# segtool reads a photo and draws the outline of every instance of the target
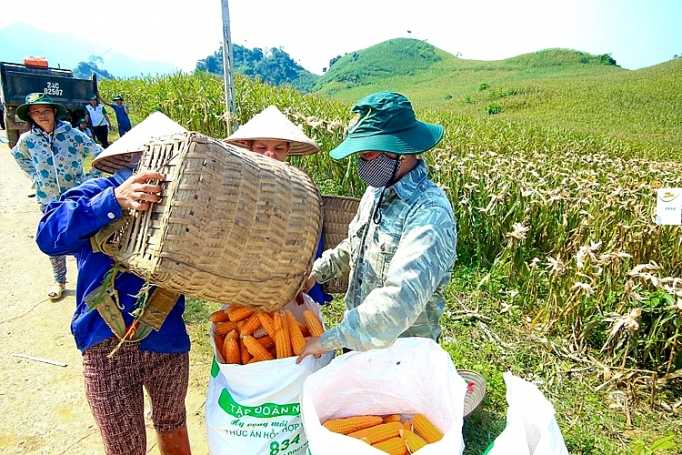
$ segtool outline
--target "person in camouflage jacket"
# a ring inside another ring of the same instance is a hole
[[[331,158],[340,159],[358,153],[358,175],[369,186],[362,198],[356,215],[349,226],[348,237],[333,249],[325,251],[315,262],[305,287],[337,278],[349,270],[349,287],[345,297],[346,312],[342,321],[319,337],[310,338],[298,359],[299,363],[306,355],[320,355],[336,349],[365,350],[388,347],[399,337],[425,337],[438,340],[441,333],[439,322],[445,307],[443,290],[449,281],[456,258],[456,223],[451,204],[444,192],[428,178],[427,166],[418,155],[434,147],[442,139],[443,127],[417,121],[408,98],[393,92],[380,92],[364,98],[353,107],[354,118],[348,129],[348,136],[340,146],[330,152]]]

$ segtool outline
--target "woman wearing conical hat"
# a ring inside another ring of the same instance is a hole
[[[145,145],[155,137],[187,131],[160,112],[155,112],[100,154],[92,163],[93,168],[114,175],[89,180],[65,192],[60,198],[49,205],[37,228],[36,241],[40,249],[48,255],[70,254],[77,258],[76,308],[71,321],[71,330],[76,346],[82,352],[85,394],[107,455],[145,454],[147,450],[147,429],[145,424],[144,395],[149,398],[152,410],[151,417],[159,452],[165,455],[191,455],[185,402],[189,381],[189,357],[190,341],[183,318],[185,298],[180,296],[154,330],[134,318],[134,313],[140,311],[138,296],[148,292],[145,311],[153,301],[157,287],[149,288],[145,279],[125,270],[115,271],[116,261],[93,246],[92,240],[101,229],[133,209],[139,212],[148,211],[160,198],[161,186],[153,181],[165,179],[163,175],[153,170],[132,173]]]
[[[319,148],[315,141],[306,136],[304,132],[274,106],[269,106],[242,126],[233,134],[223,141],[244,147],[253,152],[284,162],[288,156],[300,156],[311,155],[319,152]],[[315,301],[321,305],[332,300],[332,296],[324,293],[321,286],[317,284],[306,293]],[[316,258],[322,254],[322,239],[320,239]]]

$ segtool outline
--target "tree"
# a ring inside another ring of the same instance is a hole
[[[337,56],[331,59],[330,58],[329,64],[329,68],[331,68],[337,61],[341,59],[341,55],[337,55]]]
[[[267,49],[255,48],[251,49],[238,45],[233,45],[233,69],[235,73],[239,73],[254,79],[258,78],[263,82],[275,86],[285,84],[289,84],[302,91],[309,91],[316,76],[306,70],[297,63],[280,47]],[[223,76],[223,55],[221,46],[216,52],[198,61],[195,67],[195,71],[206,71]]]
[[[606,65],[612,65],[617,66],[617,63],[615,59],[614,60],[609,52],[608,54],[604,54],[598,57],[601,64]]]
[[[85,79],[89,79],[95,73],[99,78],[108,79],[114,79],[115,77],[105,69],[99,67],[99,64],[103,64],[103,59],[101,56],[91,55],[86,63],[82,61],[78,63],[77,67],[73,69],[74,75],[76,78]]]

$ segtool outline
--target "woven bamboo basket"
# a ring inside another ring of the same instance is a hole
[[[313,181],[302,171],[295,167],[195,133],[185,133],[151,141],[141,155],[139,170],[157,170],[166,176],[162,185],[162,199],[147,212],[132,211],[123,218],[125,223],[112,238],[109,254],[134,273],[161,287],[192,297],[216,302],[234,304],[265,311],[272,311],[280,308],[296,297],[311,269],[322,228],[321,198]]]
[[[487,387],[486,380],[478,373],[470,370],[458,369],[457,372],[467,383],[468,388],[465,396],[464,407],[464,413],[463,417],[466,418],[472,414],[479,408],[483,401],[487,391]]]
[[[348,227],[357,212],[360,200],[355,198],[336,196],[322,195],[322,202],[324,218],[322,233],[323,239],[323,249],[327,250],[335,247],[348,236]],[[349,281],[348,272],[341,277],[327,282],[322,285],[324,292],[331,293],[345,293],[348,288]]]

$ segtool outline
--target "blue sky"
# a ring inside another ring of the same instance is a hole
[[[232,43],[250,47],[281,47],[309,71],[319,74],[332,58],[396,37],[410,37],[427,41],[437,47],[466,59],[497,60],[553,47],[576,49],[594,54],[610,53],[623,68],[636,69],[662,63],[682,53],[682,0],[307,0],[228,0]],[[216,51],[223,38],[221,0],[115,0],[110,2],[61,0],[23,0],[3,3],[0,19],[0,29],[14,22],[28,22],[43,30],[73,34],[123,53],[147,60],[169,61],[185,71],[193,69],[197,61]]]

